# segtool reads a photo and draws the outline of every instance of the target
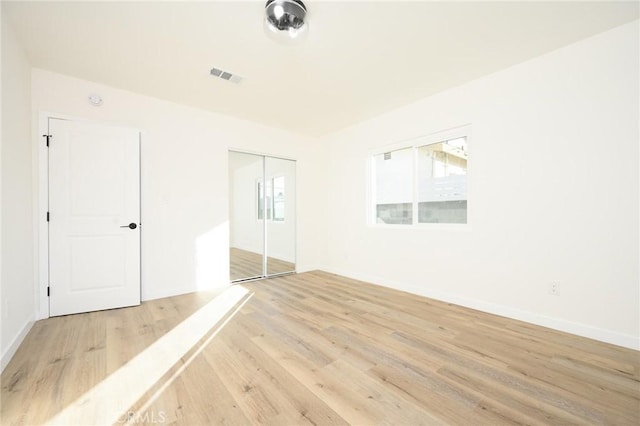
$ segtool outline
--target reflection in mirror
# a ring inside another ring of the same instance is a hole
[[[264,276],[263,254],[264,250],[264,227],[262,211],[258,209],[259,201],[262,197],[262,185],[264,161],[264,156],[234,152],[229,152],[229,196],[230,204],[230,280],[235,281],[256,278]]]
[[[244,153],[229,151],[230,246],[230,281],[238,281],[295,272],[295,225],[296,221],[295,200],[295,161]]]
[[[265,157],[266,203],[267,219],[266,223],[267,237],[267,276],[295,271],[295,184],[296,178],[295,161],[269,157]]]

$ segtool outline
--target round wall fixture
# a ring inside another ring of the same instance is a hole
[[[268,0],[265,5],[266,16],[265,19],[265,26],[268,33],[282,41],[298,39],[306,33],[308,29],[308,23],[305,22],[307,11],[303,2],[299,0]]]
[[[103,102],[103,100],[101,96],[97,94],[90,94],[88,98],[89,103],[94,106],[101,106]]]

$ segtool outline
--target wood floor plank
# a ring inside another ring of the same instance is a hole
[[[132,406],[117,406],[118,397],[108,398],[121,418],[132,415],[130,423],[190,425],[405,424],[533,424],[585,424],[640,425],[640,352],[612,345],[323,272],[315,271],[237,285],[250,293],[244,302],[228,312],[200,341],[189,347],[177,346],[177,361]],[[216,295],[197,293],[146,302],[136,307],[53,318],[37,322],[1,376],[0,425],[44,425],[60,412],[83,402],[86,395],[100,383],[119,372],[140,355],[148,356],[153,344],[168,334],[180,344],[180,337],[170,332],[206,306]],[[95,424],[100,415],[85,411],[77,424]]]
[[[227,351],[221,355],[226,358],[233,356],[237,363],[238,368],[253,371],[257,378],[251,383],[240,384],[241,395],[245,395],[257,386],[263,389],[275,401],[274,406],[279,407],[278,412],[273,418],[273,424],[297,424],[301,423],[335,425],[346,424],[344,420],[321,400],[305,388],[303,384],[290,374],[276,358],[271,357],[264,351],[248,336],[239,333],[232,335],[225,335],[226,346],[216,347],[216,351],[222,348]],[[231,374],[231,380],[237,384],[237,376]]]

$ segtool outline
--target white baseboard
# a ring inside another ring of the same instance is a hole
[[[316,270],[321,270],[323,269],[319,267],[314,265],[296,265],[296,271],[297,273],[301,273],[308,272]]]
[[[3,371],[13,357],[28,333],[31,329],[35,322],[35,321],[31,319],[26,323],[18,334],[13,340],[7,349],[2,354],[0,361],[0,373]]]
[[[505,306],[479,300],[470,299],[447,293],[429,291],[428,289],[412,287],[403,283],[370,275],[324,267],[319,269],[335,274],[395,289],[446,302],[529,323],[616,345],[640,351],[640,337],[620,333],[583,324],[546,316]]]
[[[175,288],[165,289],[158,291],[145,292],[141,297],[141,303],[158,299],[177,296],[197,292],[211,292],[220,290],[221,291],[229,287],[232,284],[228,281],[218,281],[216,285],[212,285],[205,288],[193,287],[195,288]]]

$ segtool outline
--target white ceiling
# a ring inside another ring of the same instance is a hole
[[[27,52],[33,66],[136,92],[254,121],[308,135],[319,135],[336,130],[435,93],[518,63],[638,18],[638,2],[521,2],[417,2],[379,1],[336,2],[306,0],[310,27],[306,39],[296,45],[281,45],[266,36],[263,27],[264,1],[198,2],[2,2],[2,6]],[[208,75],[212,66],[241,75],[245,79],[237,85]]]

